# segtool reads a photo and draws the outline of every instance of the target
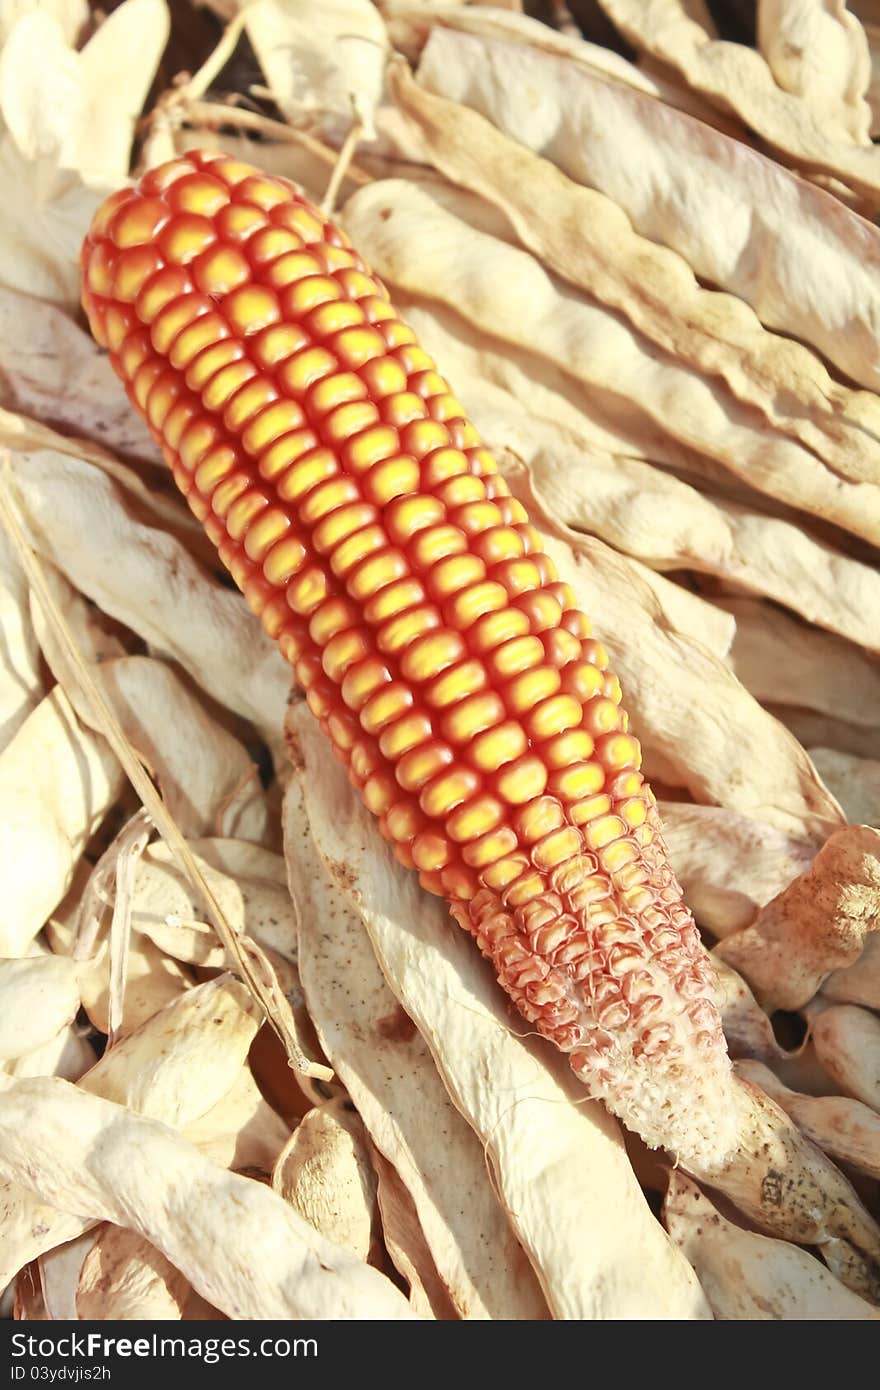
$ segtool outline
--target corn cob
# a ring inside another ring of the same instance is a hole
[[[652,1145],[704,1164],[722,1160],[733,1142],[730,1070],[714,998],[712,970],[666,857],[654,803],[607,656],[452,391],[351,245],[290,183],[221,154],[204,152],[169,162],[105,201],[95,217],[82,250],[83,302],[91,326],[223,562],[291,666],[313,712],[400,862],[416,871],[425,890],[448,897],[454,918],[471,933],[526,1020],[564,1051],[587,1088]]]

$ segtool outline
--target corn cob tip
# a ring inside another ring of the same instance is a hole
[[[455,917],[474,937],[523,1015],[567,1054],[587,1086],[649,1143],[706,1166],[723,1160],[733,1143],[731,1075],[713,994],[712,970],[666,858],[653,801],[608,658],[452,391],[345,236],[290,184],[222,154],[193,152],[147,173],[138,187],[113,194],[97,212],[82,251],[83,301],[92,329],[159,445],[178,485],[249,603],[290,663],[311,709],[401,862],[417,871],[424,888],[448,897]]]

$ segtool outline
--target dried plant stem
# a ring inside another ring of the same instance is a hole
[[[276,142],[298,145],[334,169],[341,159],[341,153],[308,132],[235,105],[218,102],[191,100],[186,96],[182,102],[185,120],[196,126],[223,124],[271,137]],[[343,172],[354,182],[363,185],[374,181],[372,176],[350,158]]]
[[[116,889],[110,929],[110,954],[108,1029],[108,1047],[114,1046],[119,1036],[123,1021],[125,992],[128,970],[129,946],[131,931],[131,913],[134,894],[136,867],[149,841],[153,826],[148,812],[143,808],[132,817],[117,840],[118,851],[115,862]]]
[[[15,500],[13,475],[9,455],[4,455],[0,467],[0,518],[27,578],[70,665],[71,674],[95,716],[96,721],[156,827],[183,870],[191,886],[206,905],[208,917],[236,969],[279,1036],[292,1066],[301,1074],[321,1080],[331,1080],[333,1073],[328,1067],[307,1058],[298,1040],[295,1020],[264,953],[256,943],[236,935],[193,856],[184,837],[135,752],[101,690],[90,673],[51,594],[41,566],[28,544]]]
[[[355,119],[342,145],[320,206],[322,214],[328,217],[332,215],[339,191],[352,163],[354,153],[362,136],[364,127],[360,119]]]
[[[199,98],[209,89],[216,78],[231,58],[237,45],[247,19],[247,6],[244,6],[227,25],[217,44],[206,60],[180,91],[183,97]]]

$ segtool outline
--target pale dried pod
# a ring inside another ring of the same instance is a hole
[[[789,1088],[766,1066],[756,1060],[743,1059],[734,1063],[737,1073],[759,1086],[790,1115],[805,1136],[838,1162],[846,1164],[880,1180],[880,1115],[859,1100],[833,1095],[805,1095]]]
[[[870,1010],[851,1004],[826,1004],[817,1000],[807,1011],[813,1041],[820,1061],[844,1092],[861,1101],[875,1111],[880,1111],[880,1018]]]
[[[137,1320],[159,1321],[180,1319],[191,1291],[188,1281],[166,1258],[138,1233],[110,1224],[101,1228],[83,1262],[75,1295],[75,1315],[79,1320],[114,1321]]]
[[[828,974],[853,963],[862,951],[866,936],[880,925],[880,831],[866,826],[849,826],[835,832],[821,848],[811,866],[761,911],[753,924],[723,940],[716,952],[743,975],[766,1010],[798,1009],[812,999]]]
[[[376,1184],[361,1122],[350,1103],[339,1098],[307,1111],[277,1160],[272,1176],[272,1186],[295,1211],[326,1237],[364,1260],[369,1259],[376,1216]]]
[[[78,963],[60,955],[37,955],[28,958],[0,960],[0,1065],[35,1051],[51,1041],[72,1022],[80,1006],[79,969]]]
[[[664,1208],[664,1221],[673,1239],[692,1263],[718,1320],[794,1320],[879,1319],[880,1311],[846,1288],[812,1256],[795,1245],[747,1231],[724,1218],[698,1186],[679,1172],[672,1172]]]

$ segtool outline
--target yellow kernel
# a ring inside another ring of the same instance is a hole
[[[580,655],[580,644],[574,636],[562,627],[559,627],[542,632],[541,639],[547,659],[558,668],[563,668],[569,664],[577,661]]]
[[[511,804],[520,805],[540,796],[546,787],[547,779],[547,771],[542,761],[535,757],[526,755],[507,765],[496,776],[496,786],[499,793]]]
[[[193,472],[207,453],[216,443],[219,432],[212,422],[201,414],[185,431],[178,443],[178,452],[180,461],[186,470]]]
[[[638,741],[630,735],[621,733],[611,733],[598,739],[596,745],[596,756],[609,772],[640,767],[641,751]]]
[[[281,322],[265,328],[255,336],[248,346],[249,351],[258,365],[267,368],[272,368],[283,362],[308,345],[308,339],[302,328],[297,324]]]
[[[398,544],[404,544],[421,531],[442,521],[445,513],[441,503],[436,499],[422,494],[399,499],[389,506],[385,515],[385,522],[390,538]]]
[[[166,354],[173,341],[182,330],[205,313],[210,312],[211,302],[206,298],[193,293],[171,302],[154,319],[150,332],[150,339],[155,350],[162,355]]]
[[[467,546],[466,536],[455,527],[445,524],[441,524],[424,528],[409,544],[409,553],[415,566],[426,569],[436,566],[438,561],[454,556],[464,557]]]
[[[428,743],[431,738],[432,730],[430,718],[424,713],[419,711],[412,711],[397,720],[383,731],[379,740],[381,753],[391,762],[396,762],[412,750]]]
[[[249,284],[227,296],[223,307],[225,315],[237,332],[248,337],[279,322],[281,314],[280,306],[274,294],[264,286]]]
[[[135,306],[139,319],[145,323],[151,323],[160,310],[173,300],[181,295],[193,291],[186,271],[173,267],[168,267],[147,282],[138,297]]]
[[[290,519],[285,512],[274,506],[268,510],[250,527],[244,540],[245,552],[254,563],[262,563],[269,550],[290,528]]]
[[[384,340],[376,330],[366,325],[356,325],[342,330],[332,339],[330,346],[342,363],[351,368],[357,368],[374,359],[384,356],[386,350]]]
[[[195,355],[186,370],[185,379],[190,389],[199,393],[215,374],[232,362],[243,360],[244,351],[240,343],[232,339],[222,339],[218,342],[211,342]]]
[[[462,857],[467,865],[477,871],[485,869],[516,850],[517,840],[515,833],[509,826],[500,826],[461,848]]]
[[[388,585],[364,604],[363,615],[369,624],[380,624],[425,601],[424,590],[420,582],[412,575]]]
[[[471,554],[464,553],[448,556],[435,564],[431,570],[427,580],[429,591],[436,600],[441,601],[460,591],[476,585],[485,579],[485,568],[481,560]]]
[[[531,873],[523,875],[516,880],[505,892],[505,903],[511,907],[516,908],[521,907],[541,894],[544,890],[544,881],[540,874]]]
[[[450,838],[459,843],[475,840],[498,826],[506,815],[506,809],[496,798],[484,795],[474,798],[458,808],[446,821],[446,830]]]
[[[474,897],[479,888],[479,884],[475,876],[464,867],[453,864],[441,871],[440,877],[443,890],[449,898],[467,902]]]
[[[173,265],[187,265],[217,242],[216,230],[207,218],[190,215],[175,218],[159,236],[158,244],[163,257]]]
[[[359,305],[342,300],[327,302],[312,310],[307,319],[308,330],[316,337],[329,337],[346,327],[360,325],[364,320],[363,311]]]
[[[298,250],[290,250],[263,267],[259,277],[275,290],[283,291],[307,279],[322,281],[322,266],[316,256],[298,248]],[[291,311],[290,301],[285,293],[282,297],[282,305],[285,315],[292,318],[297,315]],[[281,234],[281,229],[275,229],[276,234]]]
[[[306,559],[307,552],[298,537],[290,535],[275,544],[267,555],[263,565],[263,572],[267,580],[274,585],[285,586],[292,577],[300,571]]]
[[[243,385],[226,404],[223,415],[224,424],[232,433],[238,433],[242,427],[267,405],[277,400],[277,392],[270,378],[258,376]]]
[[[587,761],[573,763],[551,773],[547,789],[553,794],[567,801],[579,801],[602,790],[605,784],[604,771],[599,763]]]
[[[410,609],[384,623],[377,633],[377,645],[382,652],[390,655],[403,653],[421,636],[428,630],[440,628],[440,619],[435,609],[421,605]]]
[[[378,411],[373,402],[366,400],[357,400],[338,406],[321,423],[321,432],[329,443],[338,444],[355,436],[379,420]]]
[[[322,663],[325,673],[337,683],[341,682],[350,667],[365,657],[370,651],[369,639],[362,629],[350,628],[330,639],[322,652]]]
[[[626,832],[626,825],[617,815],[606,815],[590,821],[583,827],[584,840],[588,848],[595,850],[607,845],[623,836]]]
[[[311,640],[317,645],[322,647],[334,637],[357,625],[359,618],[358,608],[346,596],[336,595],[327,600],[311,618],[308,629]]]
[[[190,397],[185,396],[174,406],[165,419],[163,425],[163,432],[166,445],[172,449],[177,449],[184,431],[199,417],[204,418],[201,414],[199,403]]]
[[[560,683],[559,673],[553,666],[541,665],[522,672],[509,681],[503,691],[508,708],[512,714],[523,715],[534,709],[537,704],[553,694],[559,689]],[[539,655],[543,656],[543,650],[538,642]],[[495,652],[493,659],[499,654]]]
[[[242,443],[247,452],[254,454],[260,453],[281,436],[305,424],[305,416],[301,408],[294,402],[287,398],[269,403],[249,424],[242,434]]]
[[[315,549],[322,553],[334,548],[344,536],[353,532],[358,526],[371,519],[368,512],[359,501],[356,487],[350,479],[340,475],[332,477],[313,489],[301,503],[298,512],[298,518],[305,527],[317,527],[313,539]],[[343,511],[350,506],[352,511]]]
[[[391,838],[398,842],[407,843],[411,842],[426,822],[415,804],[401,801],[394,805],[385,815],[386,826]]]
[[[453,419],[464,418],[465,414],[464,408],[459,400],[450,391],[430,396],[427,400],[427,404],[433,419],[442,422]]]
[[[491,690],[481,690],[456,704],[445,716],[442,723],[442,729],[444,736],[454,743],[468,742],[479,734],[500,724],[504,717],[505,711],[503,703],[497,693]]]
[[[430,633],[412,643],[401,659],[401,670],[405,679],[419,683],[433,679],[448,667],[461,660],[465,653],[464,646],[459,635],[448,629],[441,629]]]
[[[396,431],[382,424],[369,427],[343,443],[341,449],[341,457],[344,465],[348,470],[358,474],[366,472],[379,462],[388,459],[396,453],[398,441]]]
[[[289,583],[286,590],[288,603],[293,611],[308,617],[327,596],[329,592],[328,581],[324,571],[312,565],[298,573]]]
[[[244,255],[233,247],[228,245],[220,245],[202,253],[193,263],[192,270],[194,282],[204,293],[215,295],[227,295],[248,282],[250,278],[250,267]]]
[[[174,182],[168,193],[168,201],[176,213],[193,213],[212,218],[230,199],[230,193],[222,181],[202,172],[185,175]]]
[[[254,264],[262,267],[269,266],[283,256],[291,252],[295,253],[302,249],[302,239],[295,233],[287,229],[270,225],[259,214],[254,214],[261,227],[249,240],[248,250],[250,258]],[[301,273],[312,273],[320,270],[320,266],[309,257],[310,264]]]
[[[438,871],[444,867],[450,862],[452,855],[451,847],[445,837],[433,831],[426,831],[417,835],[412,844],[411,849],[414,862],[417,868],[424,871]]]
[[[477,774],[470,769],[459,767],[454,767],[428,783],[421,792],[419,803],[425,814],[436,819],[445,819],[455,808],[471,798],[479,790],[480,780]]]
[[[128,188],[120,190],[106,198],[99,206],[93,216],[89,229],[89,237],[94,240],[108,235],[110,226],[119,211],[127,205],[137,206],[141,199],[138,194]]]
[[[389,396],[405,392],[407,381],[406,374],[398,363],[390,357],[378,357],[364,364],[359,370],[373,400],[383,400]]]
[[[168,361],[179,371],[183,371],[207,347],[213,346],[229,336],[229,330],[218,314],[204,314],[178,334],[168,351]],[[238,366],[247,366],[247,375],[253,376],[253,369],[250,365],[242,363]],[[246,379],[245,375],[241,375],[241,380]]]
[[[400,681],[394,681],[382,687],[370,697],[360,712],[360,720],[365,732],[376,735],[412,708],[414,701],[412,691]]]
[[[493,566],[519,559],[524,553],[523,543],[516,531],[511,528],[500,526],[475,534],[472,543],[475,551],[487,565]],[[503,572],[508,577],[503,581],[508,593],[517,593],[521,590],[511,583],[510,576],[519,572],[511,566]]]
[[[267,480],[275,480],[293,463],[304,455],[315,450],[318,443],[317,438],[309,428],[303,428],[282,436],[259,455],[259,473]],[[261,417],[247,429],[258,428]]]
[[[497,892],[501,892],[520,877],[529,866],[526,858],[523,854],[514,853],[499,860],[484,869],[481,874],[481,878],[487,887]]]
[[[243,202],[251,203],[268,212],[280,204],[287,203],[291,196],[290,190],[276,180],[258,173],[254,173],[244,178],[236,187],[237,198]]]
[[[585,704],[595,696],[601,694],[603,687],[603,674],[595,665],[582,661],[568,664],[562,673],[563,689]]]
[[[424,404],[420,397],[411,392],[404,390],[386,396],[382,403],[382,411],[383,419],[390,425],[399,430],[404,429],[410,422],[423,419],[425,415],[425,409]]]
[[[283,297],[285,316],[289,318],[299,318],[313,309],[317,309],[318,304],[324,304],[335,299],[342,299],[342,292],[332,275],[303,275],[286,286]]]
[[[434,451],[447,448],[449,443],[448,433],[443,425],[436,421],[425,419],[415,419],[402,429],[401,440],[403,448],[417,459],[422,460]],[[433,476],[429,482],[426,478],[426,486],[432,487],[434,483]]]
[[[323,415],[344,403],[365,398],[367,392],[364,384],[360,377],[353,373],[336,371],[323,379],[310,389],[307,398],[307,407],[311,413]]]
[[[507,606],[501,609],[486,614],[475,622],[468,632],[468,643],[476,653],[485,653],[491,651],[512,638],[527,634],[529,630],[528,620],[518,609]]]
[[[553,769],[564,769],[574,763],[590,759],[594,751],[594,740],[584,729],[573,729],[560,734],[547,741],[541,750],[541,754],[548,766]]]
[[[362,793],[364,801],[368,808],[374,815],[381,816],[393,805],[397,795],[397,788],[389,774],[379,773],[370,777],[365,783]]]
[[[304,348],[296,353],[279,368],[278,377],[283,389],[294,395],[303,395],[314,383],[335,370],[336,366],[335,358],[324,348],[317,346]]]
[[[451,749],[437,741],[433,740],[414,749],[402,757],[396,768],[396,778],[402,788],[415,793],[453,764],[453,754]]]
[[[482,480],[469,473],[460,473],[446,479],[437,485],[434,490],[452,514],[450,518],[453,524],[460,525],[460,516],[467,511],[470,506],[481,505],[485,498],[485,488]]]
[[[227,530],[231,538],[236,540],[241,539],[257,515],[268,506],[268,499],[255,491],[251,491],[236,501],[229,510],[227,517]]]
[[[273,221],[297,233],[307,243],[321,240],[323,236],[323,226],[316,216],[300,203],[292,202],[286,206],[278,208],[273,215]]]
[[[346,575],[371,552],[384,549],[387,545],[387,539],[381,527],[376,525],[367,525],[334,548],[330,556],[330,565],[334,574],[341,578]]]
[[[370,656],[347,672],[342,685],[342,698],[352,710],[359,711],[370,697],[383,685],[390,684],[392,677],[385,664],[377,656]]]
[[[493,772],[521,756],[528,748],[528,741],[520,724],[514,721],[508,721],[477,736],[468,747],[467,756],[476,767],[485,772]]]
[[[611,798],[605,794],[597,794],[574,803],[569,809],[569,813],[575,824],[582,826],[606,816],[611,810]]]
[[[631,840],[625,839],[618,839],[600,850],[599,855],[600,861],[606,872],[617,874],[627,866],[634,863],[638,858],[638,850]]]
[[[524,806],[516,815],[514,826],[523,841],[533,843],[561,827],[564,822],[562,810],[555,798],[544,796],[538,796]]]
[[[579,833],[574,827],[566,826],[551,833],[535,844],[532,853],[532,860],[536,867],[548,870],[564,863],[581,851],[581,838]]]
[[[297,502],[321,481],[338,473],[338,466],[335,456],[329,449],[319,448],[310,451],[298,459],[279,480],[277,486],[278,495],[283,501]]]
[[[582,719],[583,725],[597,741],[603,735],[619,730],[622,717],[619,707],[612,701],[604,697],[596,696],[584,705]]]
[[[483,691],[487,684],[486,674],[481,662],[469,660],[454,666],[429,685],[425,692],[426,702],[434,708],[445,708],[477,692]]]
[[[454,626],[459,630],[465,630],[485,614],[497,611],[506,605],[507,595],[501,586],[487,580],[472,585],[452,597],[444,611],[448,616],[450,626]]]
[[[483,483],[469,474],[464,474],[462,480],[468,479],[479,487],[484,499],[471,502],[456,511],[453,522],[470,536],[476,537],[499,526],[501,522],[500,512],[493,502],[485,499]]]
[[[223,518],[235,500],[246,492],[251,487],[251,480],[245,472],[237,472],[229,475],[215,487],[211,500],[212,510],[217,518]]]
[[[647,816],[647,808],[643,800],[639,798],[633,798],[624,802],[618,808],[619,813],[629,827],[634,829],[644,824]]]
[[[214,220],[218,232],[223,239],[244,242],[248,240],[250,252],[256,235],[267,225],[265,217],[259,209],[250,206],[232,203],[222,208]]]
[[[562,611],[557,599],[546,590],[540,589],[533,592],[521,593],[515,601],[517,605],[528,617],[532,632],[538,633],[557,627],[561,622]],[[532,560],[524,560],[519,564],[532,566],[537,571]]]
[[[364,481],[364,494],[378,506],[384,506],[396,498],[417,492],[419,485],[419,469],[415,461],[407,455],[397,455],[374,465],[370,470]]]
[[[211,451],[207,457],[198,465],[194,477],[194,484],[200,494],[205,497],[209,496],[220,481],[229,474],[238,462],[236,451],[230,445],[221,445]]]
[[[134,302],[145,285],[155,273],[164,267],[157,249],[148,245],[133,248],[123,252],[117,258],[114,275],[112,292],[115,298],[124,302]]]
[[[397,550],[386,548],[367,558],[348,576],[347,585],[350,594],[360,603],[364,603],[382,589],[396,580],[408,576],[408,567],[405,557]]]
[[[570,695],[560,694],[544,700],[533,708],[525,719],[526,732],[532,740],[538,742],[569,729],[574,728],[581,722],[582,710],[580,703]]]

